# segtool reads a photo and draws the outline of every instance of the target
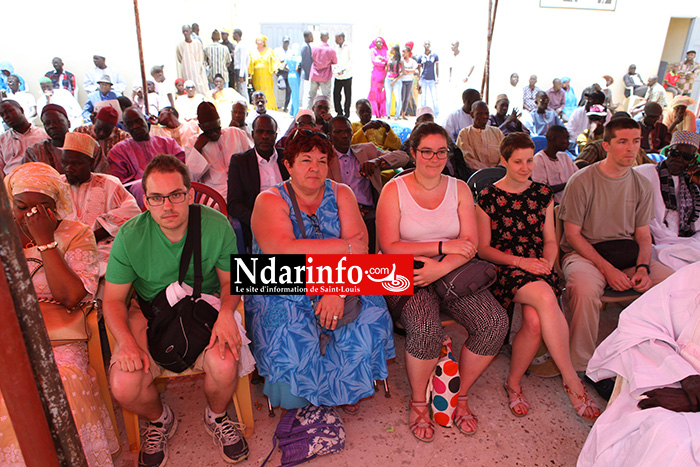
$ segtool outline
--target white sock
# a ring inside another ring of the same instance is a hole
[[[167,408],[166,404],[162,404],[163,406],[163,411],[159,418],[150,422],[154,423],[166,423],[169,419],[169,412]]]
[[[217,418],[223,417],[226,413],[226,412],[219,413],[217,414],[213,412],[212,411],[208,405],[205,412],[209,423],[214,423]]]

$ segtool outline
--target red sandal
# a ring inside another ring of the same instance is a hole
[[[471,431],[466,430],[462,427],[462,423],[473,420],[478,421],[476,417],[469,409],[467,404],[468,396],[458,396],[457,408],[464,407],[465,412],[458,416],[454,416],[454,422],[455,426],[459,429],[459,431],[466,435],[474,435],[476,432],[476,427]],[[457,412],[455,409],[455,415]]]
[[[423,442],[432,442],[434,439],[434,425],[429,415],[429,402],[418,402],[411,400],[409,403],[409,408],[419,415],[417,419],[410,423],[410,411],[409,414],[409,428],[413,436],[417,439]],[[418,428],[428,428],[432,431],[432,435],[429,437],[421,437],[417,435],[415,431]]]
[[[583,389],[583,395],[574,392],[562,381],[563,387],[568,394],[573,395],[576,399],[580,401],[577,405],[572,403],[574,409],[578,415],[588,421],[595,422],[600,415],[600,409],[594,399],[590,397],[583,382],[581,382]],[[592,417],[588,417],[584,416],[585,412],[587,408],[592,408],[596,414]]]
[[[520,392],[517,392],[509,386],[507,382],[504,383],[504,388],[506,392],[509,399],[509,407],[512,413],[517,417],[523,417],[527,415],[529,411],[530,405],[529,403],[523,394],[522,388]],[[525,406],[525,410],[521,413],[515,412],[515,407],[519,405]]]

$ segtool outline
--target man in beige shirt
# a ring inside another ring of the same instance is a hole
[[[500,153],[499,146],[504,137],[503,133],[496,127],[487,126],[489,115],[489,109],[487,104],[482,101],[472,103],[471,114],[474,121],[473,125],[461,130],[457,138],[456,144],[464,154],[465,162],[471,169],[476,170],[484,168],[497,166],[500,160]]]
[[[641,131],[637,122],[629,118],[618,118],[610,121],[605,127],[603,144],[607,154],[605,159],[577,172],[568,181],[560,206],[559,217],[564,221],[564,234],[560,243],[563,253],[562,268],[566,281],[565,308],[569,313],[571,357],[575,370],[584,372],[594,351],[597,340],[601,297],[607,287],[619,292],[633,290],[642,293],[665,279],[673,271],[651,257],[652,249],[650,221],[654,218],[651,183],[639,173],[631,169],[635,162],[641,139]],[[613,246],[617,255],[605,251],[602,247],[608,241],[617,241]]]

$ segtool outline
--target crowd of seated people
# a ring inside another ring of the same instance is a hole
[[[416,439],[430,443],[437,436],[425,392],[443,345],[442,312],[467,330],[468,337],[458,354],[461,379],[453,419],[460,433],[475,434],[478,422],[468,398],[473,386],[503,345],[509,326],[507,309],[521,305],[523,326],[514,333],[509,373],[503,376],[507,405],[514,416],[525,417],[531,407],[521,380],[544,341],[577,415],[594,422],[602,412],[588,392],[584,373],[596,347],[601,298],[608,290],[644,293],[678,269],[700,260],[699,229],[698,136],[690,96],[679,94],[665,111],[656,101],[643,103],[638,121],[607,106],[605,92],[591,88],[580,107],[570,107],[570,79],[556,80],[547,92],[537,89],[534,74],[525,90],[525,118],[506,94],[498,95],[493,116],[477,90],[465,89],[461,106],[440,126],[431,107],[418,107],[410,136],[402,141],[387,122],[371,118],[376,103],[363,98],[356,102],[357,123],[331,114],[329,98],[320,94],[288,124],[280,112],[268,109],[264,92],[254,94],[255,109],[248,115],[247,99],[224,85],[221,73],[214,75],[211,99],[199,94],[195,81],[182,81],[183,92],[162,93],[163,67],[153,67],[154,94],[165,104],[156,112],[124,97],[122,107],[102,104],[119,86],[120,75],[96,55],[90,105],[84,106],[86,125],[73,129],[69,109],[50,99],[37,112],[44,129],[32,125],[18,99],[0,100],[0,116],[9,129],[0,135],[0,162],[28,260],[44,266],[33,278],[38,297],[58,301],[62,313],[95,294],[97,278],[105,278],[104,319],[116,342],[110,366],[111,391],[121,406],[147,420],[139,466],[164,466],[168,456],[168,441],[178,426],[174,410],[160,401],[153,380],[161,371],[148,350],[146,331],[158,293],[177,283],[188,227],[199,218],[204,265],[202,293],[213,298],[218,313],[209,344],[192,366],[205,372],[205,424],[227,462],[239,462],[250,454],[247,442],[227,412],[239,377],[253,369],[242,356],[252,354],[272,405],[291,410],[308,406],[331,406],[356,415],[360,400],[373,394],[373,381],[387,378],[387,360],[396,357],[392,321],[404,327],[406,372],[410,387],[408,429]],[[358,297],[359,318],[336,329],[350,300],[343,296],[249,295],[243,300],[250,341],[234,317],[241,297],[230,293],[230,254],[304,254],[309,252],[335,254],[413,254],[415,294]],[[489,287],[450,301],[438,295],[431,283],[478,257],[495,265],[497,280]],[[98,446],[82,432],[84,448],[103,460],[115,451],[101,401],[69,397],[78,426],[84,423],[73,404],[86,404],[104,433]],[[193,209],[193,181],[209,185],[225,199],[230,217],[240,222],[246,251],[238,252],[231,220],[210,208]],[[54,346],[59,369],[87,372],[83,345]],[[475,171],[501,165],[506,175],[477,194],[466,183]],[[21,462],[21,455],[12,436],[3,436],[0,463]],[[428,43],[419,73],[430,63],[437,78],[437,57]],[[564,227],[560,244],[555,237],[555,204]],[[608,394],[609,380],[592,385],[600,394]],[[184,283],[192,287],[195,273],[190,264]],[[60,87],[76,84],[61,70]],[[0,434],[12,433],[4,419]],[[535,152],[537,137],[547,142]],[[133,287],[139,300],[127,300]],[[646,154],[662,154],[656,162]],[[562,278],[554,269],[559,259]]]

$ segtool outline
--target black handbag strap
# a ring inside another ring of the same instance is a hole
[[[292,205],[302,237],[306,239],[307,237],[302,215],[299,207],[295,193],[292,187],[291,180],[287,180],[285,183],[288,192],[292,203]]]
[[[179,283],[183,283],[189,266],[190,260],[194,253],[194,284],[192,298],[196,300],[201,297],[201,290],[203,281],[201,251],[201,206],[197,204],[192,204],[189,208],[189,215],[186,239],[180,262],[179,275],[178,279]]]

